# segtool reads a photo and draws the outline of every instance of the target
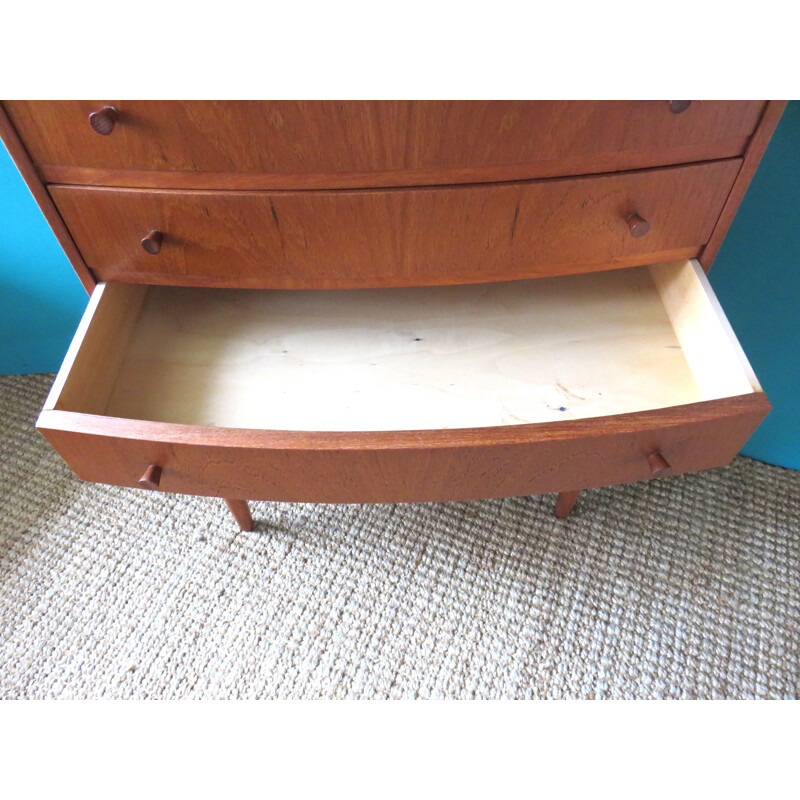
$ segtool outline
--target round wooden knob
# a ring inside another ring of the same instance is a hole
[[[648,463],[653,477],[658,477],[668,473],[671,469],[670,465],[659,451],[654,451],[647,456]]]
[[[685,111],[690,105],[692,101],[686,100],[680,101],[669,101],[669,105],[670,111],[674,114],[679,114]]]
[[[159,487],[162,470],[161,466],[150,464],[138,482],[140,487],[151,490],[157,490]]]
[[[102,110],[94,112],[89,115],[89,121],[91,126],[95,132],[101,135],[108,135],[112,133],[118,120],[118,113],[114,107],[110,106],[106,106]]]
[[[154,230],[141,240],[141,246],[147,253],[155,255],[160,252],[164,236],[159,230]]]
[[[631,213],[625,218],[631,234],[634,238],[639,238],[647,234],[650,229],[650,223],[646,220],[636,213]]]

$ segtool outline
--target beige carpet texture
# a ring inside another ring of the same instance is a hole
[[[52,381],[52,375],[0,377],[0,698],[797,698],[800,694],[800,473],[738,457],[730,467],[643,483],[584,492],[568,520],[553,517],[554,495],[456,503],[347,506],[251,503],[257,529],[240,533],[222,501],[80,483],[35,429],[34,422]]]

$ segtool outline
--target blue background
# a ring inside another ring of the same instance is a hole
[[[88,297],[59,244],[3,145],[0,142],[0,374],[13,374],[57,371],[88,301]]]
[[[709,274],[709,279],[774,409],[741,450],[747,456],[800,470],[800,284],[800,101],[790,101],[787,106]]]
[[[800,101],[789,102],[709,275],[712,284],[773,406],[773,410],[742,451],[754,458],[800,470],[800,264]],[[89,299],[4,147],[0,146],[0,374],[56,372]]]

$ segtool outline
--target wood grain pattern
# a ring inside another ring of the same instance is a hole
[[[472,427],[592,417],[704,400],[646,267],[512,283],[338,292],[221,290],[151,287],[121,366],[114,369],[114,388],[102,413],[112,416],[214,426],[298,430],[376,430]],[[69,410],[87,411],[79,404]]]
[[[658,449],[677,473],[724,465],[734,456],[771,407],[762,392],[744,396],[633,414],[568,422],[439,431],[337,433],[283,432],[202,427],[126,420],[54,410],[43,411],[36,425],[81,479],[132,487],[150,463],[164,464],[160,488],[164,491],[214,496],[301,502],[411,502],[459,500],[561,491],[567,486],[582,488],[649,479],[648,454]]]
[[[94,273],[102,280],[197,286],[264,288],[333,288],[422,285],[499,280],[591,271],[695,256],[709,236],[741,163],[736,160],[593,177],[507,184],[417,189],[266,193],[148,191],[52,186],[50,192]],[[651,231],[642,238],[631,237],[625,218],[634,210],[650,221]],[[157,257],[145,253],[139,243],[154,228],[164,233],[164,242]]]
[[[618,171],[741,156],[761,114],[763,101],[696,101],[682,114],[671,114],[668,101],[297,101],[287,102],[189,101],[8,101],[8,110],[47,182],[193,189],[309,189],[489,182]],[[112,136],[99,137],[86,122],[87,115],[108,104],[120,113]]]
[[[96,280],[87,267],[68,230],[52,201],[23,143],[8,117],[4,106],[0,103],[0,138],[14,161],[21,175],[70,262],[85,290],[90,294],[96,284]]]
[[[711,236],[698,259],[707,273],[710,269],[733,220],[775,129],[785,108],[787,101],[770,101],[748,146],[743,164]]]

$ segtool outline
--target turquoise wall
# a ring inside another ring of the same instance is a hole
[[[743,450],[746,455],[800,470],[800,263],[800,101],[791,101],[786,110],[747,193],[710,274],[711,281],[774,408]],[[4,148],[0,144],[0,374],[57,371],[88,299],[64,254]]]
[[[13,374],[57,371],[64,356],[88,300],[86,293],[2,143],[0,143],[0,374]]]
[[[772,411],[741,452],[760,460],[800,470],[800,101],[791,101],[787,106],[709,274],[710,281],[773,407]]]

